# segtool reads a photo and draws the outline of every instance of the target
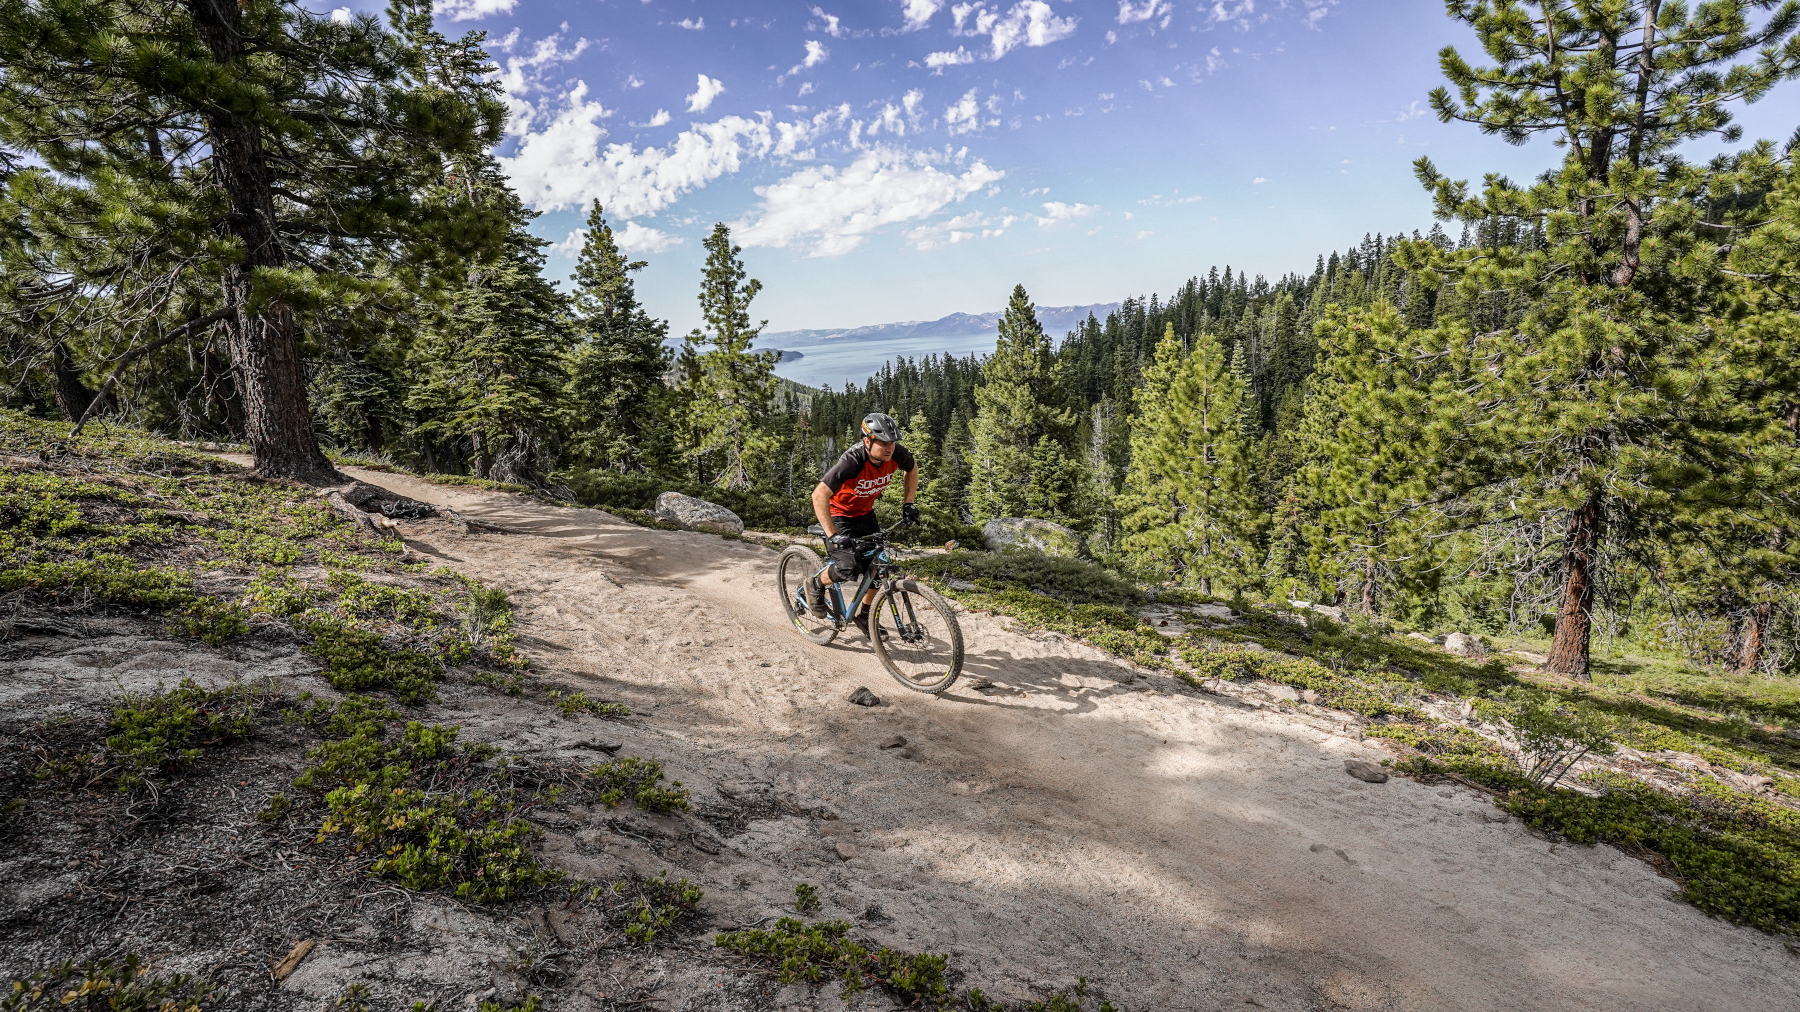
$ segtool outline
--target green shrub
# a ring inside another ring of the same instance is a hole
[[[873,951],[848,937],[851,926],[847,921],[828,921],[811,925],[786,917],[779,919],[772,930],[750,929],[720,933],[714,943],[740,956],[774,966],[779,983],[823,983],[829,976],[841,979],[843,996],[850,996],[877,984],[905,1002],[938,1006],[950,996],[945,979],[946,955],[906,954],[882,947]]]
[[[812,913],[818,911],[821,905],[817,890],[813,885],[804,882],[796,885],[795,892],[795,909],[802,913]]]
[[[217,998],[212,984],[185,974],[167,976],[144,974],[138,955],[130,954],[116,966],[109,958],[81,964],[68,962],[14,982],[0,996],[0,1012],[200,1012]]]
[[[357,692],[374,688],[388,689],[402,702],[417,703],[437,698],[434,682],[442,677],[443,669],[436,659],[414,650],[386,646],[380,634],[324,619],[303,623],[302,628],[314,638],[304,651],[325,663],[327,679],[333,687],[345,692]]]
[[[631,711],[626,705],[614,702],[604,702],[589,698],[584,691],[578,691],[571,694],[565,694],[558,690],[551,689],[546,694],[547,698],[554,703],[563,715],[570,716],[584,712],[603,717],[630,717]]]
[[[592,772],[599,782],[600,800],[610,809],[629,797],[641,809],[654,812],[688,811],[690,807],[689,791],[678,781],[672,781],[669,787],[660,786],[663,776],[661,762],[637,757],[625,757],[596,766]]]
[[[374,850],[373,874],[390,877],[410,889],[451,888],[457,896],[476,902],[496,902],[560,880],[561,873],[541,867],[529,849],[540,833],[519,815],[524,808],[554,800],[555,791],[525,792],[511,787],[505,763],[492,770],[482,768],[498,751],[487,744],[463,745],[456,726],[408,722],[394,743],[386,741],[391,710],[365,697],[348,697],[336,707],[314,707],[301,718],[336,736],[306,753],[314,765],[294,780],[295,787],[326,791],[323,802],[326,813],[317,835],[319,842],[343,832],[357,851]],[[469,785],[475,779],[489,779],[493,788]]]
[[[176,689],[143,694],[124,693],[116,700],[106,745],[107,760],[117,768],[117,782],[120,792],[144,787],[183,771],[203,754],[204,748],[240,739],[253,732],[265,702],[265,689],[236,684],[221,690],[203,690],[190,679],[184,679]]]
[[[419,475],[422,480],[439,485],[471,487],[487,491],[508,492],[522,494],[531,494],[533,490],[528,486],[512,483],[501,482],[470,476],[430,473]]]

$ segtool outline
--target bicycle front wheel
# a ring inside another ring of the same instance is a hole
[[[838,633],[834,622],[824,617],[811,614],[804,603],[804,583],[822,568],[823,563],[814,553],[800,546],[791,546],[782,552],[777,561],[776,583],[787,618],[798,632],[814,643],[825,644],[831,642]]]
[[[914,580],[906,579],[889,582],[874,602],[871,619],[874,651],[895,680],[912,690],[936,695],[947,691],[959,676],[964,657],[963,637],[952,607],[941,595]]]

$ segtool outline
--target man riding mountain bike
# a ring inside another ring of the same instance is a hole
[[[857,540],[882,530],[874,514],[874,503],[886,489],[896,472],[904,473],[902,520],[915,523],[920,519],[915,501],[919,477],[914,455],[899,443],[899,428],[893,417],[876,411],[862,419],[862,440],[843,454],[823,476],[811,495],[815,514],[829,541],[830,564],[805,583],[807,608],[815,617],[827,616],[825,584],[856,584],[869,562],[857,548]],[[869,633],[867,611],[852,604],[854,622],[865,635]],[[872,588],[863,600],[865,604],[875,595]]]

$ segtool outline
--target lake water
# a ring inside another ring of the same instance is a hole
[[[771,344],[770,348],[801,352],[802,359],[779,363],[774,370],[778,376],[811,386],[829,384],[835,389],[842,390],[847,381],[861,385],[887,361],[899,357],[919,358],[929,354],[947,354],[960,357],[973,353],[984,356],[994,351],[997,335],[990,333],[983,335],[937,336],[866,340],[846,338],[816,343],[797,341]]]

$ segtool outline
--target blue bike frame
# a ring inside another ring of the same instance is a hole
[[[884,546],[880,546],[860,556],[868,563],[850,600],[860,602],[879,583],[884,571],[891,563]],[[826,585],[834,612],[832,619],[836,627],[841,630],[849,620],[852,613],[846,606],[840,583],[833,582]],[[810,611],[805,598],[804,583],[795,590],[797,611]],[[828,562],[816,575],[821,575],[831,566]]]

